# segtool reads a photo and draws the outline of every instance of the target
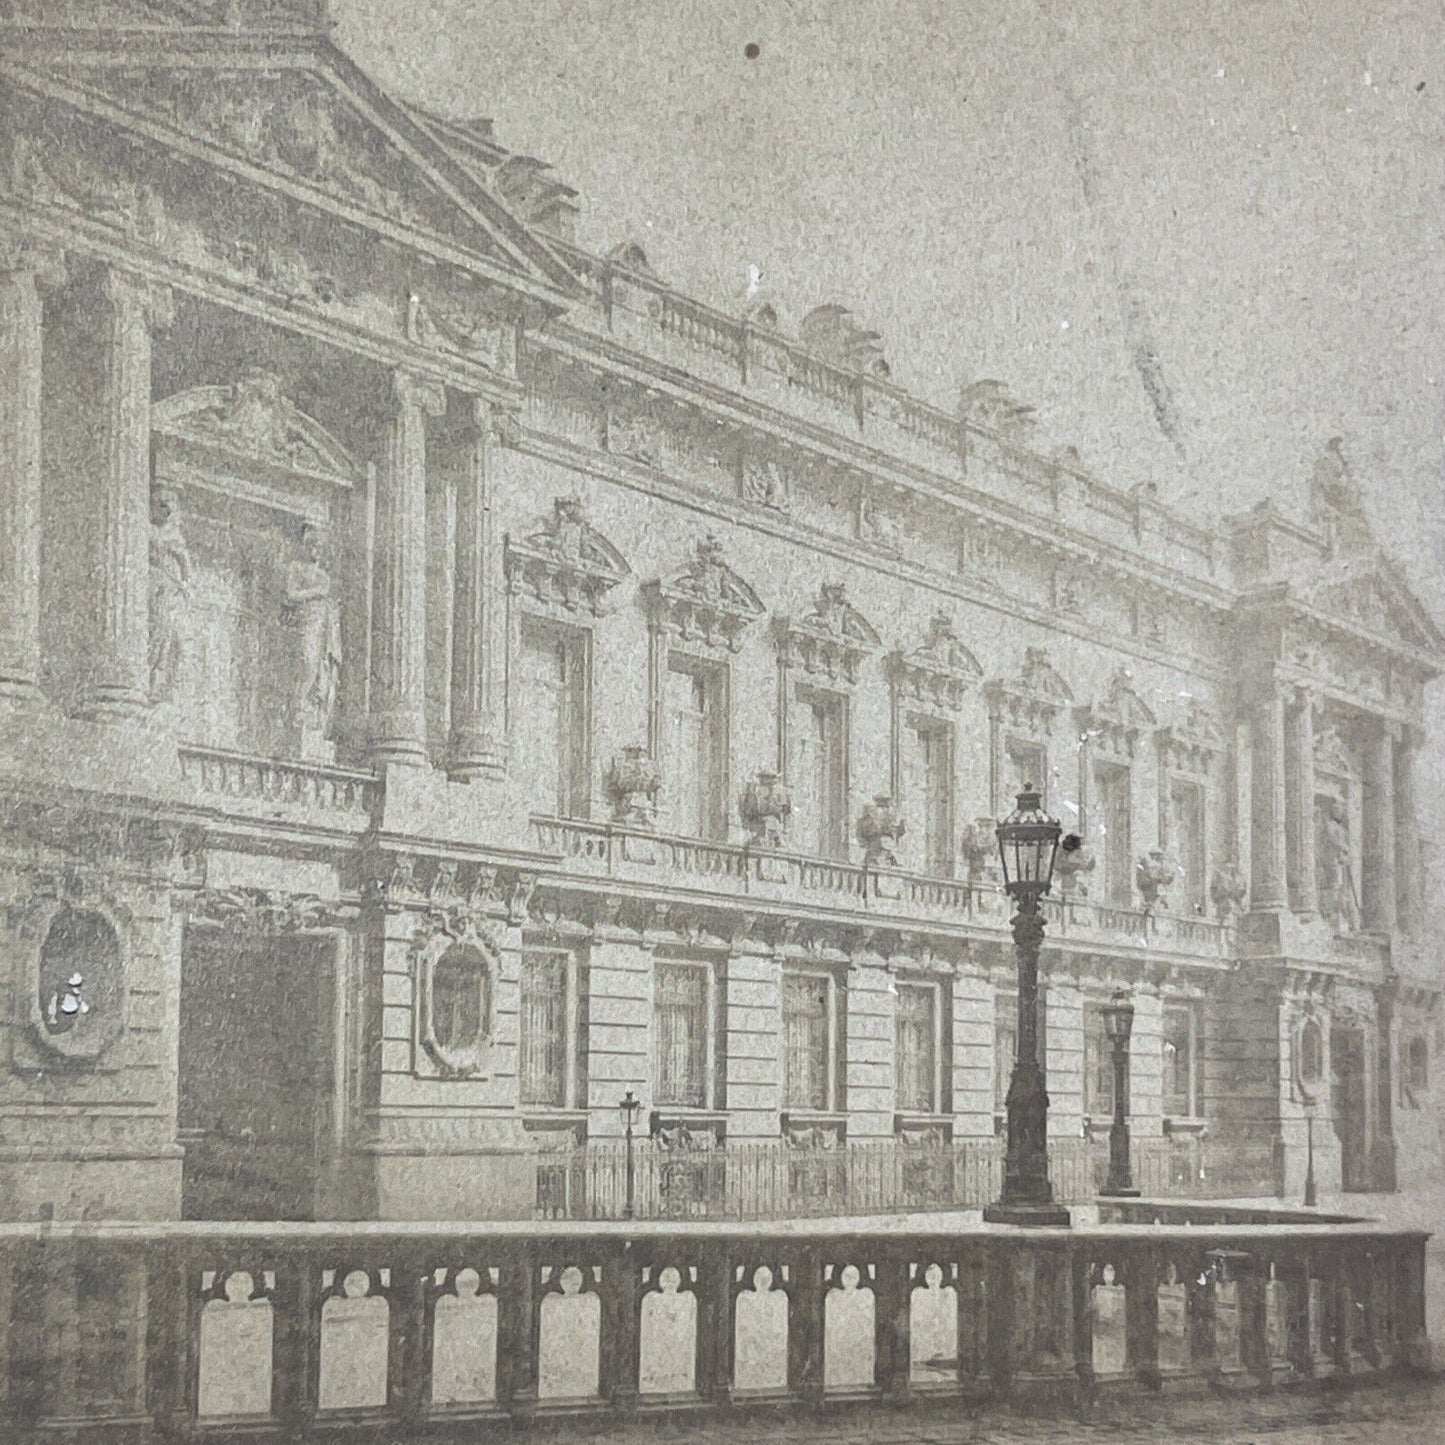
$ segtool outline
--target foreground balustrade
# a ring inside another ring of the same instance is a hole
[[[1183,1382],[1240,1388],[1373,1374],[1418,1363],[1424,1347],[1424,1235],[1342,1223],[1184,1227],[1133,1224],[1021,1232],[995,1226],[945,1234],[599,1226],[290,1225],[0,1226],[9,1363],[6,1417],[40,1437],[88,1440],[125,1426],[128,1438],[306,1432],[445,1431],[489,1418],[736,1408],[759,1402],[813,1404],[935,1396],[1006,1398]]]

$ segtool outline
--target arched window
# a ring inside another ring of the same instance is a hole
[[[1323,1034],[1319,1021],[1307,1018],[1300,1027],[1297,1040],[1299,1082],[1307,1088],[1313,1088],[1320,1083],[1323,1073]]]
[[[98,1009],[108,1007],[118,985],[121,959],[119,941],[111,924],[101,913],[63,906],[54,914],[40,949],[38,1003],[41,1022],[45,1034],[55,1038],[83,1031],[90,1016]]]

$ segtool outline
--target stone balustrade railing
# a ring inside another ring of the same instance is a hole
[[[1202,578],[1212,577],[1219,554],[1217,533],[1174,512],[1143,491],[1118,489],[1065,460],[1047,459],[977,421],[963,418],[907,393],[884,376],[828,359],[780,333],[678,293],[655,278],[628,270],[564,243],[560,245],[580,273],[590,312],[604,330],[708,379],[757,391],[773,390],[786,409],[802,409],[809,419],[839,424],[910,461],[959,477],[970,462],[989,465],[992,489],[1003,486],[1012,501],[1068,519],[1094,535],[1131,548],[1150,536],[1155,555]]]
[[[647,1224],[307,1224],[9,1225],[0,1227],[0,1324],[8,1367],[4,1409],[10,1440],[235,1439],[237,1430],[276,1438],[401,1439],[565,1416],[614,1423],[647,1414],[885,1401],[959,1410],[961,1399],[1087,1398],[1097,1387],[1154,1389],[1171,1380],[1243,1389],[1378,1376],[1418,1366],[1426,1348],[1423,1236],[1355,1223],[1119,1224],[1073,1229],[860,1230],[856,1219],[832,1227]]]
[[[230,809],[239,804],[267,811],[296,809],[305,812],[352,814],[363,820],[374,812],[380,798],[381,781],[373,773],[322,764],[265,758],[223,749],[184,745],[178,749],[182,779],[203,799],[221,800]]]
[[[971,880],[942,878],[737,844],[673,837],[617,824],[537,816],[532,819],[533,846],[556,859],[566,872],[664,886],[674,881],[695,891],[700,883],[719,894],[782,902],[805,899],[815,905],[928,922],[1003,928],[1009,919],[1008,901],[997,884]],[[1232,957],[1233,928],[1214,920],[1107,906],[1074,897],[1046,899],[1045,908],[1050,937],[1208,959]]]

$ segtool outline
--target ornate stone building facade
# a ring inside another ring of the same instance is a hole
[[[1057,1138],[1085,1139],[1113,1107],[1099,1006],[1124,986],[1137,1005],[1129,1104],[1135,1134],[1186,1149],[1200,1189],[1298,1190],[1310,1111],[1321,1184],[1379,1188],[1438,1162],[1439,955],[1423,928],[1414,781],[1425,687],[1445,663],[1445,640],[1373,540],[1337,442],[1323,452],[1307,517],[1260,506],[1206,527],[1030,445],[1028,409],[987,381],[941,411],[892,384],[879,338],[830,305],[788,330],[771,306],[729,316],[671,290],[634,244],[597,257],[569,239],[575,196],[539,162],[503,151],[486,123],[446,120],[382,92],[331,44],[322,5],[123,0],[104,5],[10,4],[0,31],[0,858],[7,989],[0,1097],[0,1214],[434,1217],[530,1213],[538,1147],[618,1133],[617,1098],[631,1088],[660,1125],[726,1141],[992,1137],[1012,1047],[1013,973],[991,829],[1026,780],[1079,837],[1049,908],[1043,1036]]]

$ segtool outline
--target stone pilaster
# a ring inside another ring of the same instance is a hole
[[[377,512],[370,741],[373,758],[382,762],[421,763],[425,758],[426,541],[426,418],[440,416],[445,408],[445,391],[438,385],[399,371],[393,385],[394,410],[377,497]]]
[[[1363,798],[1364,812],[1363,922],[1366,929],[1382,933],[1393,932],[1397,922],[1395,757],[1397,726],[1382,719],[1374,723],[1367,747],[1366,772]]]
[[[456,553],[454,574],[451,733],[448,758],[448,775],[459,782],[502,772],[505,759],[495,712],[497,658],[503,642],[497,626],[500,616],[500,570],[491,518],[491,471],[497,443],[491,404],[476,398],[473,421],[466,441],[467,451],[457,488]]]
[[[90,522],[97,534],[93,578],[95,593],[88,673],[82,690],[79,710],[84,716],[117,719],[136,715],[148,707],[150,420],[153,331],[169,326],[174,313],[170,290],[119,270],[108,272],[103,293],[107,328],[100,464],[91,493],[95,509]]]
[[[1286,790],[1288,879],[1291,906],[1296,913],[1312,914],[1318,906],[1315,849],[1314,801],[1315,797],[1313,697],[1307,690],[1301,688],[1290,702],[1288,720]]]
[[[1255,704],[1250,717],[1252,776],[1251,821],[1251,903],[1257,909],[1279,908],[1287,904],[1285,822],[1285,710],[1283,698],[1274,682],[1269,682],[1267,694]]]
[[[63,280],[63,258],[16,235],[0,233],[0,697],[27,698],[36,695],[40,661],[40,554],[42,289]]]

